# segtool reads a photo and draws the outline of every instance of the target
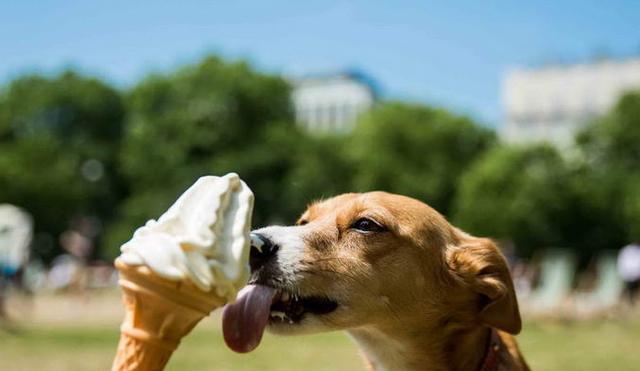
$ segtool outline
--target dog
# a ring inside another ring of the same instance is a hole
[[[442,215],[422,202],[408,197],[382,192],[345,194],[311,204],[294,226],[270,226],[253,231],[263,246],[251,250],[251,284],[269,287],[276,291],[269,309],[268,331],[277,334],[303,334],[345,329],[358,345],[370,370],[529,370],[513,336],[521,331],[521,320],[514,287],[505,258],[491,240],[472,236],[451,225]]]

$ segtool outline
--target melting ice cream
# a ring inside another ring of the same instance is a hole
[[[146,224],[135,231],[131,240],[122,245],[120,259],[125,263],[131,265],[146,265],[156,274],[170,280],[188,279],[203,291],[211,291],[214,287],[218,296],[226,297],[230,301],[235,300],[238,290],[245,285],[249,274],[248,258],[250,246],[250,233],[253,204],[253,193],[237,174],[231,173],[222,177],[206,176],[199,178],[194,185],[187,189],[169,209],[156,220],[149,220]]]

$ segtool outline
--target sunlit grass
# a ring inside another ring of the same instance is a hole
[[[168,370],[179,371],[212,370],[363,370],[357,349],[346,335],[339,333],[329,333],[312,336],[292,337],[277,337],[267,334],[261,346],[255,351],[247,355],[236,354],[227,349],[215,319],[204,323],[188,336],[170,361]],[[534,370],[596,371],[605,370],[640,370],[640,320],[633,321],[583,322],[570,324],[553,322],[536,322],[527,324],[522,334],[518,337],[523,353]],[[117,326],[66,326],[56,324],[36,327],[25,326],[16,334],[0,333],[0,370],[109,370],[119,335]]]
[[[219,327],[208,324],[199,327],[185,339],[173,356],[167,369],[175,371],[206,370],[354,370],[363,368],[356,347],[343,333],[330,333],[300,337],[277,337],[266,334],[261,346],[255,351],[247,355],[235,354],[225,346]],[[85,327],[79,326],[63,327],[57,325],[45,327],[25,327],[15,334],[0,333],[0,370],[105,370],[109,368],[114,355],[119,335],[117,326],[109,327]]]
[[[546,322],[537,322],[527,325],[518,339],[521,349],[533,370],[594,370],[608,370],[625,371],[640,370],[640,318],[632,321],[623,320],[615,321],[597,321],[568,323]]]

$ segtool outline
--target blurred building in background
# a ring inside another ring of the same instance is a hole
[[[346,71],[341,73],[296,79],[292,81],[293,87],[292,97],[295,110],[296,122],[310,132],[327,133],[345,133],[351,131],[359,114],[370,109],[377,99],[377,90],[372,79],[362,73],[354,71]]]
[[[571,145],[575,134],[594,117],[603,114],[612,107],[625,92],[640,88],[640,57],[623,60],[604,60],[582,64],[548,66],[534,69],[516,69],[507,73],[503,81],[502,92],[502,102],[504,109],[504,122],[501,134],[505,141],[512,143],[536,142],[545,141],[564,149]]]

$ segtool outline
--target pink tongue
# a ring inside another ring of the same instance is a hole
[[[236,352],[243,353],[249,352],[256,348],[259,344],[268,321],[270,309],[273,299],[276,294],[276,290],[270,287],[259,285],[247,285],[238,294],[238,299],[233,304],[229,304],[225,306],[222,317],[224,338],[227,346]]]

